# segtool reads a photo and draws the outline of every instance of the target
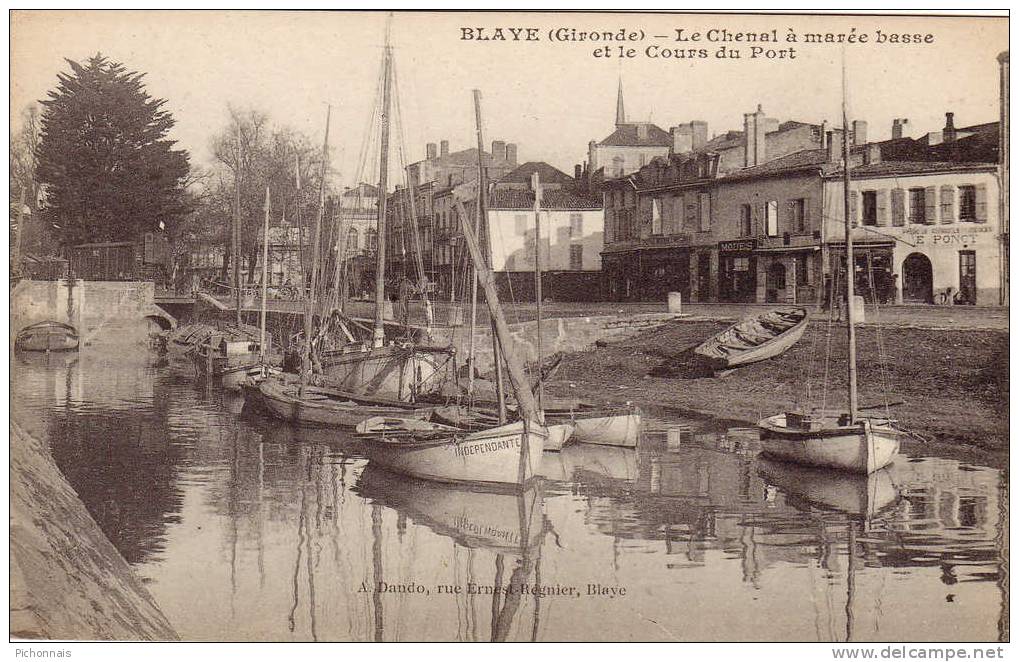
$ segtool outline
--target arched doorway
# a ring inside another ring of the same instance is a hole
[[[903,278],[903,301],[913,303],[931,303],[933,299],[933,275],[932,264],[928,257],[920,253],[911,253],[903,262],[902,268]]]
[[[781,261],[774,261],[768,267],[766,279],[766,302],[771,303],[778,302],[780,296],[784,291],[786,287],[786,267]]]

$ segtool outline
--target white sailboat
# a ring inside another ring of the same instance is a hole
[[[497,294],[493,276],[463,209],[462,202],[458,201],[459,216],[466,245],[476,270],[478,280],[483,289],[495,332],[494,337],[496,362],[504,361],[517,403],[519,421],[508,422],[505,406],[499,408],[498,419],[492,427],[471,431],[442,424],[402,420],[370,419],[356,428],[364,443],[369,460],[393,471],[417,477],[442,481],[518,485],[525,485],[538,475],[542,452],[549,435],[547,428],[540,422],[540,414],[521,360],[514,350],[513,343]],[[497,378],[498,400],[503,404],[502,380]]]
[[[858,404],[855,317],[853,238],[850,211],[850,151],[848,115],[846,107],[845,72],[843,67],[843,91],[842,114],[844,219],[846,252],[846,279],[848,362],[848,412],[789,412],[768,417],[759,422],[762,449],[768,455],[785,461],[858,473],[870,474],[890,464],[899,449],[902,432],[894,427],[894,421],[889,418],[861,415]]]

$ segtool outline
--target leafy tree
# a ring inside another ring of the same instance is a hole
[[[173,149],[175,142],[165,137],[176,122],[163,107],[167,101],[150,97],[141,81],[145,74],[126,70],[123,65],[96,54],[83,65],[66,59],[72,73],[59,73],[57,86],[42,103],[41,138],[37,151],[37,179],[45,188],[45,212],[64,245],[92,241],[132,240],[144,232],[174,226],[188,211],[183,185],[189,169],[187,151]]]

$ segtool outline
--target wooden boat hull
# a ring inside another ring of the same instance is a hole
[[[630,406],[623,408],[583,408],[571,411],[546,410],[546,423],[551,424],[573,423],[575,427],[571,440],[576,442],[630,448],[636,448],[641,420],[639,409]]]
[[[547,425],[548,435],[544,449],[546,451],[551,451],[555,452],[560,451],[563,447],[571,438],[577,426],[572,422]]]
[[[76,350],[79,346],[79,338],[73,327],[59,322],[42,322],[22,329],[17,335],[15,343],[15,349],[28,352],[59,352]]]
[[[768,456],[780,460],[856,473],[870,474],[890,464],[899,450],[901,433],[878,419],[863,419],[857,426],[833,426],[818,430],[807,430],[787,427],[785,414],[780,414],[762,420],[759,424],[762,450]]]
[[[548,432],[545,428],[530,424],[525,432],[524,422],[518,421],[482,431],[464,433],[458,432],[441,439],[417,439],[411,436],[395,434],[367,434],[362,437],[369,460],[391,471],[420,478],[442,482],[517,485],[527,484],[537,473]],[[526,453],[522,452],[526,443]]]
[[[259,361],[224,367],[221,376],[221,384],[224,389],[239,392],[243,390],[244,385],[248,383],[259,384],[269,375],[277,376],[283,373],[279,368],[265,365]]]
[[[326,352],[321,358],[323,374],[340,389],[367,395],[410,401],[422,393],[437,390],[441,387],[445,368],[451,366],[449,350],[391,346],[360,351],[338,352]]]
[[[782,310],[773,310],[743,319],[695,348],[694,353],[711,361],[716,370],[732,369],[769,359],[784,353],[802,337],[809,323],[809,313],[804,307]],[[782,332],[756,345],[739,348],[740,342],[734,338],[740,328],[778,313],[799,316],[799,321]],[[730,339],[733,345],[726,349],[726,338]]]
[[[258,386],[262,407],[275,417],[300,425],[327,427],[356,427],[360,422],[372,417],[379,416],[426,420],[431,416],[431,408],[397,408],[366,405],[351,401],[314,400],[307,397],[303,399],[298,396],[298,384],[283,384],[277,380],[267,379]],[[319,389],[314,387],[308,387],[308,392],[315,394]]]

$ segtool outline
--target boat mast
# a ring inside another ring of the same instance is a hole
[[[473,90],[476,121],[478,160],[478,196],[477,200],[480,225],[479,240],[484,239],[482,260],[479,264],[476,258],[475,278],[479,277],[478,273],[483,269],[488,269],[491,255],[491,240],[488,226],[486,197],[487,193],[487,185],[483,160],[484,150],[480,101],[481,97],[480,89]],[[493,343],[493,355],[497,396],[499,420],[500,424],[505,424],[507,419],[505,396],[502,369],[501,343],[497,339],[495,316],[491,316]],[[491,308],[491,296],[486,288],[486,296]],[[471,370],[473,375],[473,364]],[[494,280],[492,284],[494,290]]]
[[[308,296],[304,322],[305,349],[302,373],[301,394],[303,398],[303,388],[308,382],[313,365],[311,339],[313,330],[312,325],[316,302],[316,293],[321,245],[321,228],[322,224],[325,192],[325,180],[327,172],[328,143],[331,111],[331,104],[327,109],[327,117],[320,170],[320,180],[319,201],[313,237],[310,290]]]
[[[386,238],[386,223],[388,164],[390,108],[391,50],[389,31],[391,26],[387,23],[384,51],[383,76],[383,106],[381,114],[380,166],[378,195],[379,194],[377,221],[376,276],[375,305],[375,317],[373,329],[373,347],[382,347],[384,342],[385,268]]]
[[[513,351],[512,340],[509,329],[499,302],[492,271],[488,267],[477,239],[469,226],[466,213],[461,200],[456,198],[456,204],[466,245],[474,263],[480,285],[485,293],[493,328],[497,355],[505,355],[508,375],[518,403],[520,418],[525,422],[537,420],[538,415],[536,403],[524,370],[522,362]]]
[[[240,182],[241,160],[241,131],[240,124],[238,121],[236,134],[237,140],[235,154],[235,162],[236,166],[234,187],[235,199],[232,234],[233,284],[235,295],[235,323],[240,327],[241,321],[240,261],[239,251],[240,237]]]
[[[269,187],[267,183],[264,207],[264,217],[262,263],[262,292],[260,316],[260,324],[259,347],[261,361],[265,363],[267,358],[266,343],[267,292],[268,282],[268,252],[269,230],[270,206],[270,196]]]
[[[535,226],[535,287],[536,309],[536,324],[537,336],[536,343],[538,372],[537,391],[537,402],[540,410],[543,406],[542,351],[541,339],[542,335],[542,269],[540,261],[541,235],[541,225],[540,221],[542,193],[539,174],[536,170],[532,175],[531,183],[535,198],[534,202]]]
[[[416,186],[408,172],[407,179],[410,207],[409,205],[412,233],[414,242],[416,267],[418,272],[419,288],[426,314],[426,329],[430,333],[434,322],[432,306],[427,291],[427,277],[425,273],[420,234],[417,223],[416,196]]]
[[[854,294],[855,284],[855,267],[852,238],[852,220],[850,216],[850,148],[847,106],[847,88],[845,55],[843,54],[842,89],[843,157],[843,190],[846,262],[846,300],[847,322],[848,364],[848,395],[850,424],[855,424],[858,416],[858,407]]]

